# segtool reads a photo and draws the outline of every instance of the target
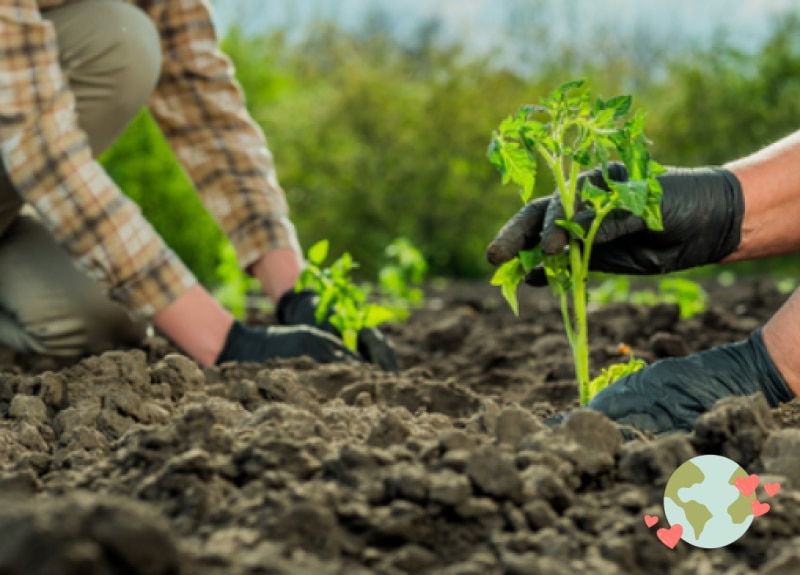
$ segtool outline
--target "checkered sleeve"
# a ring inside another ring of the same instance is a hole
[[[202,0],[152,0],[140,3],[156,22],[162,39],[163,71],[150,104],[150,110],[195,186],[201,200],[235,247],[241,268],[245,270],[269,250],[289,247],[299,252],[295,230],[289,219],[285,197],[277,179],[272,156],[262,132],[247,111],[243,94],[235,78],[232,63],[219,49],[208,3]]]
[[[110,295],[141,315],[152,316],[197,281],[144,219],[135,203],[125,197],[92,156],[86,135],[77,125],[74,97],[66,85],[59,63],[55,31],[51,23],[43,19],[36,0],[5,0],[0,5],[0,154],[10,181],[22,198],[37,211],[48,230],[73,258],[77,265],[108,290]]]

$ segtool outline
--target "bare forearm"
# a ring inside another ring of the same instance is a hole
[[[800,323],[800,290],[798,289],[770,320],[765,326],[763,330],[764,343],[773,361],[795,396],[800,396],[800,355],[798,351],[800,347],[800,331],[798,327]]]
[[[214,364],[224,346],[226,339],[234,320],[233,316],[218,303],[199,283],[186,291],[168,306],[153,317],[153,324],[176,344],[183,351],[204,367]]]
[[[275,303],[286,292],[295,286],[303,267],[302,257],[294,250],[290,248],[281,248],[268,252],[252,266],[251,273],[259,280],[266,295]]]
[[[745,200],[745,211],[740,245],[724,262],[733,262],[788,254],[800,251],[800,228],[795,221],[794,214],[800,213],[800,132],[797,132],[745,158],[729,163],[725,167],[734,173],[740,181]]]

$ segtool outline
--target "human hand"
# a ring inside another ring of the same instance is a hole
[[[361,362],[360,358],[345,348],[341,341],[329,334],[308,326],[272,326],[264,328],[255,328],[246,326],[239,321],[235,321],[228,335],[223,349],[216,361],[217,365],[228,361],[255,362],[259,363],[272,359],[281,359],[308,356],[320,363],[349,362]]]
[[[663,191],[662,202],[663,231],[650,231],[642,218],[625,211],[612,211],[600,224],[592,249],[590,269],[594,271],[640,275],[660,274],[718,262],[732,253],[739,246],[744,212],[744,200],[739,181],[730,171],[719,168],[682,169],[672,168],[658,178]],[[540,243],[545,255],[555,255],[564,250],[568,243],[568,232],[554,222],[565,218],[559,193],[534,200],[519,211],[499,232],[487,249],[487,259],[496,267],[515,257],[520,251],[530,249]],[[588,230],[595,215],[590,205],[579,201],[573,220]],[[578,183],[579,190],[587,180],[601,189],[608,189],[600,168],[581,173]],[[528,274],[525,282],[536,287],[548,284],[543,268],[539,266]],[[628,175],[624,164],[613,163],[607,168],[612,181],[628,181]]]
[[[290,290],[280,298],[277,305],[276,314],[279,322],[283,325],[304,325],[316,327],[339,338],[341,334],[327,319],[321,324],[317,324],[315,317],[315,312],[319,298],[318,294],[311,290],[304,290],[297,292]],[[358,351],[366,360],[375,364],[385,371],[398,371],[398,364],[395,351],[391,343],[378,328],[367,328],[359,331],[358,336]]]
[[[747,340],[721,346],[680,358],[664,359],[620,379],[598,393],[586,406],[603,413],[621,425],[630,425],[642,431],[660,433],[678,430],[691,430],[697,418],[712,407],[717,400],[730,396],[746,396],[761,392],[771,407],[776,407],[781,403],[791,401],[794,396],[772,360],[765,346],[761,330],[756,330]],[[546,421],[553,426],[565,418],[567,414],[560,414]]]

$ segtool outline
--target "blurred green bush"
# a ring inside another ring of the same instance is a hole
[[[442,45],[434,35],[420,34],[415,42],[396,42],[380,30],[349,32],[322,24],[304,40],[291,41],[282,31],[251,38],[232,29],[222,45],[234,62],[252,114],[265,131],[304,248],[326,237],[335,251],[350,251],[366,277],[374,277],[387,244],[398,235],[409,238],[426,255],[432,276],[489,277],[483,249],[499,227],[517,208],[517,196],[502,190],[484,154],[492,130],[505,115],[566,80],[585,76],[603,97],[632,91],[635,107],[646,108],[654,157],[664,164],[687,165],[722,163],[753,151],[800,128],[800,19],[788,16],[775,23],[769,39],[754,53],[739,52],[732,41],[721,37],[708,47],[646,46],[647,36],[612,42],[598,38],[598,49],[587,54],[522,36],[505,38],[506,42],[524,42],[537,59],[524,70],[499,66],[497,54],[476,57],[458,45]],[[147,217],[205,284],[214,285],[222,236],[202,207],[152,120],[144,112],[101,160],[113,178],[140,204]],[[796,266],[797,258],[786,258],[738,266],[737,270],[762,272]],[[537,194],[549,193],[553,184],[541,176]]]

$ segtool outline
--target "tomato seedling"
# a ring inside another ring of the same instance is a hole
[[[518,315],[517,287],[528,271],[542,263],[553,292],[560,300],[564,324],[573,355],[582,405],[591,398],[587,320],[587,279],[593,242],[602,220],[614,210],[625,210],[643,218],[650,229],[662,230],[661,207],[662,190],[656,178],[666,170],[650,159],[644,129],[644,113],[640,110],[623,122],[631,110],[632,96],[624,95],[605,100],[601,98],[592,99],[590,91],[584,88],[584,80],[564,84],[539,101],[538,105],[525,106],[502,122],[494,133],[487,152],[489,160],[501,172],[503,184],[513,182],[519,186],[523,205],[533,198],[538,156],[549,167],[553,174],[564,210],[564,219],[557,221],[569,234],[568,248],[558,255],[544,255],[539,247],[525,251],[499,268],[491,281],[499,286],[514,312]],[[587,179],[578,190],[580,170],[600,165],[607,190],[593,185]],[[614,152],[626,166],[630,180],[624,182],[612,181],[608,173],[608,165]],[[582,225],[573,218],[581,205],[588,207],[596,214],[590,223]],[[568,296],[572,293],[571,307]]]
[[[407,319],[412,308],[418,307],[422,304],[424,297],[423,291],[418,286],[423,283],[428,267],[425,258],[410,240],[401,237],[396,239],[386,248],[384,253],[387,263],[379,270],[378,279],[382,298],[386,300],[386,306],[392,309],[401,321]]]
[[[395,312],[390,308],[380,304],[367,302],[367,291],[356,285],[351,279],[351,273],[358,265],[347,251],[327,268],[321,267],[328,256],[329,244],[328,240],[322,240],[311,247],[308,251],[307,265],[302,272],[295,289],[299,291],[303,289],[312,289],[318,293],[320,297],[315,313],[315,320],[320,324],[327,319],[341,334],[345,346],[352,351],[357,351],[358,332],[362,329],[373,327],[397,318]]]

